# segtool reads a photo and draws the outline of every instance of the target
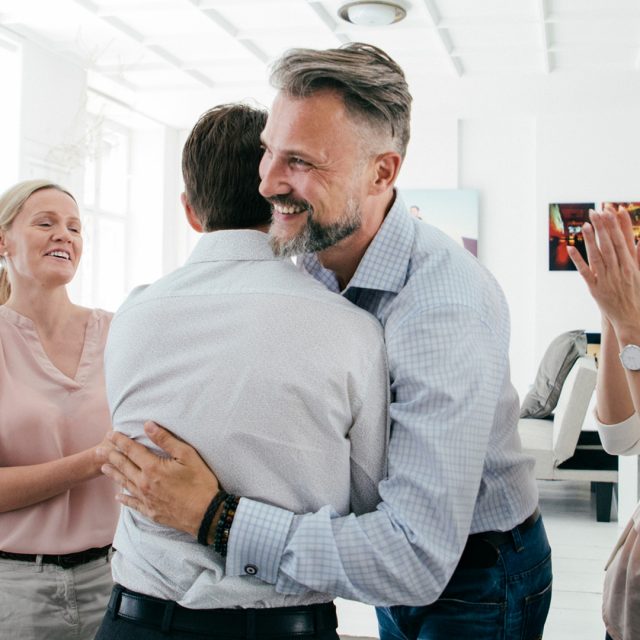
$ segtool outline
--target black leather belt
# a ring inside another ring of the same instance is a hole
[[[469,536],[458,565],[461,568],[488,568],[494,566],[498,558],[498,549],[501,545],[514,542],[514,532],[516,531],[521,535],[534,526],[540,517],[540,511],[537,506],[533,513],[521,523],[511,530],[505,532],[495,531],[479,532]]]
[[[42,564],[53,564],[65,569],[72,568],[100,558],[107,557],[112,545],[108,545],[100,548],[92,548],[82,551],[74,553],[61,555],[50,555],[48,554],[42,555]],[[24,554],[0,551],[0,559],[6,559],[27,562],[36,562],[38,554]]]
[[[211,638],[224,637],[252,638],[257,637],[270,638],[295,635],[308,635],[338,628],[335,606],[332,602],[302,606],[258,609],[189,609],[178,605],[174,602],[155,598],[127,590],[117,584],[113,589],[108,608],[113,617],[119,617],[152,628],[166,632],[173,630],[204,634]]]

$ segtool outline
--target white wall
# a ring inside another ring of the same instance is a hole
[[[600,201],[604,200],[637,201],[640,196],[640,159],[634,151],[640,143],[640,121],[637,110],[614,107],[605,115],[577,114],[545,117],[539,124],[537,163],[539,179],[537,192],[539,216],[537,222],[538,264],[536,288],[540,306],[537,319],[536,338],[539,342],[568,328],[583,328],[599,332],[600,322],[596,307],[578,275],[571,272],[550,272],[543,268],[547,255],[542,249],[548,232],[546,222],[542,217],[548,202]],[[555,309],[563,311],[556,314]]]
[[[598,330],[599,320],[596,309],[576,272],[548,272],[547,221],[549,201],[640,200],[640,159],[635,152],[640,136],[640,125],[633,106],[640,102],[640,85],[635,74],[571,74],[554,72],[525,78],[490,77],[434,79],[426,92],[414,94],[413,136],[398,185],[407,188],[474,188],[480,196],[479,256],[504,288],[512,315],[512,370],[514,383],[521,394],[527,391],[546,346],[559,332],[576,328]],[[82,156],[86,74],[71,63],[24,42],[20,177],[27,178],[47,168],[80,195],[81,191],[81,163],[73,162]],[[193,243],[180,206],[180,155],[186,132],[160,126],[155,130],[137,134],[133,145],[148,152],[134,159],[133,174],[144,178],[132,192],[132,201],[139,216],[131,231],[129,255],[132,263],[131,286],[181,265]],[[145,259],[136,247],[148,244],[151,258]]]
[[[535,351],[532,336],[535,332],[537,304],[535,293],[536,271],[536,258],[533,221],[536,213],[535,161],[534,157],[536,126],[534,118],[527,116],[509,116],[500,118],[466,119],[461,122],[460,177],[461,186],[478,189],[480,194],[479,259],[490,269],[502,286],[510,307],[512,328],[511,339],[511,358],[512,380],[521,395],[525,393],[535,374]]]
[[[577,272],[548,272],[548,203],[556,201],[575,202],[613,199],[634,201],[640,199],[640,160],[634,153],[640,134],[640,121],[632,106],[640,102],[640,85],[635,74],[555,74],[526,78],[488,77],[435,80],[427,93],[414,95],[413,136],[399,185],[409,188],[475,188],[480,193],[479,257],[501,283],[512,311],[512,376],[519,393],[524,394],[533,380],[540,359],[550,341],[561,332],[571,329],[599,330],[599,315]]]

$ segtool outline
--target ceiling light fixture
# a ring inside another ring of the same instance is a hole
[[[406,10],[396,2],[359,0],[360,1],[350,2],[342,6],[338,11],[339,17],[346,21],[359,26],[386,26],[402,20],[406,17]]]

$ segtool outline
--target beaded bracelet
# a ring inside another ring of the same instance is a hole
[[[220,489],[215,495],[204,514],[198,533],[197,539],[199,543],[205,546],[208,546],[208,537],[211,527],[213,519],[221,503],[227,499],[228,495],[224,490]]]
[[[225,557],[227,553],[227,548],[230,531],[240,498],[233,495],[227,495],[224,501],[223,508],[216,527],[216,531],[213,544],[214,550],[222,556]]]

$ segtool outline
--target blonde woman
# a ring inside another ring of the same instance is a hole
[[[103,379],[103,351],[111,315],[103,310],[83,308],[71,302],[65,288],[75,275],[82,252],[81,224],[76,201],[68,191],[47,181],[33,180],[17,184],[0,197],[0,433],[0,638],[41,639],[93,638],[106,607],[111,588],[110,547],[118,515],[112,483],[99,473],[103,460],[96,454],[96,446],[110,447],[105,437],[111,426]]]
[[[602,314],[602,337],[597,389],[597,415],[599,432],[605,449],[612,454],[640,455],[640,246],[635,243],[631,220],[626,210],[621,206],[617,212],[610,204],[600,213],[591,212],[591,224],[585,224],[583,230],[589,263],[585,262],[575,248],[569,247],[570,256],[584,279]],[[639,504],[616,546],[607,567],[604,587],[603,616],[609,640],[634,640],[640,637],[640,508]]]

